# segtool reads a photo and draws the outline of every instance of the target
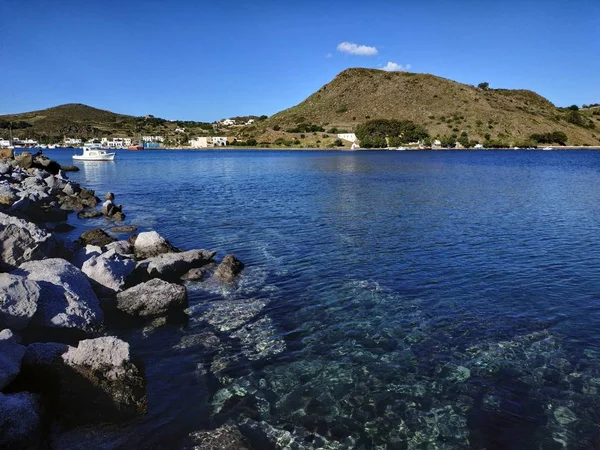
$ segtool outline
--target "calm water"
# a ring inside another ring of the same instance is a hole
[[[219,258],[232,251],[248,266],[236,286],[224,287],[211,281],[190,284],[190,322],[112,331],[130,342],[147,367],[150,414],[120,430],[108,430],[105,438],[126,447],[169,448],[185,447],[187,434],[231,420],[294,441],[289,448],[428,449],[523,449],[600,448],[600,151],[381,152],[122,151],[116,163],[79,163],[83,171],[70,176],[101,193],[113,190],[127,215],[127,222],[158,231],[178,247],[216,249]],[[46,152],[54,158],[70,163],[70,150]],[[82,222],[70,219],[80,227],[104,225],[103,219]]]

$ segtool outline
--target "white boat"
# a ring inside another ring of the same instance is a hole
[[[553,148],[549,147],[546,147],[542,148],[542,150],[553,150]]]
[[[404,151],[408,149],[405,147],[398,147],[394,150],[400,151]]]
[[[103,149],[100,144],[87,144],[82,147],[83,155],[73,155],[73,160],[94,161],[113,161],[115,157],[115,153],[110,153]]]

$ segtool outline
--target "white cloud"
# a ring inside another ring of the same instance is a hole
[[[410,70],[411,66],[410,64],[405,64],[407,65],[403,66],[394,62],[388,61],[388,62],[383,68],[382,66],[382,70],[390,72],[405,71],[406,71]]]
[[[337,46],[337,50],[341,52],[354,55],[367,56],[374,56],[378,54],[378,51],[376,47],[372,47],[363,45],[359,45],[354,43],[348,42],[342,42]]]

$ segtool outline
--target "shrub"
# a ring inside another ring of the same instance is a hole
[[[271,128],[275,131],[279,131],[281,129],[279,125],[275,125]]]
[[[380,144],[388,138],[399,138],[401,143],[407,143],[419,141],[430,136],[425,128],[410,121],[389,120],[383,119],[378,119],[366,122],[358,126],[355,132],[362,145],[363,140],[367,139],[372,143]]]
[[[337,147],[343,147],[344,145],[343,141],[341,139],[337,139],[334,143],[333,145]]]
[[[489,83],[487,82],[481,82],[483,83],[479,83],[477,87],[480,89],[484,90],[488,90],[489,88]]]

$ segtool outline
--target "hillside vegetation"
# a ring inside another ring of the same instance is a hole
[[[36,139],[43,143],[48,142],[60,142],[64,137],[81,138],[86,139],[104,137],[132,137],[136,138],[140,135],[158,135],[165,136],[172,144],[187,143],[190,136],[213,134],[215,130],[212,124],[202,122],[186,121],[171,121],[151,116],[141,117],[119,114],[81,104],[66,104],[59,106],[32,112],[0,116],[0,137],[8,137],[10,127],[14,137]],[[185,133],[175,133],[177,127],[185,127]]]
[[[550,101],[531,91],[522,90],[491,89],[486,86],[479,88],[431,75],[402,72],[388,72],[372,69],[349,69],[342,72],[331,81],[298,105],[273,115],[270,119],[245,132],[254,133],[259,141],[275,138],[287,130],[292,132],[317,126],[324,130],[354,131],[358,125],[373,119],[394,119],[413,122],[426,128],[432,138],[458,138],[466,134],[471,142],[500,141],[512,146],[530,141],[531,135],[544,135],[555,132],[563,132],[568,136],[568,145],[600,145],[600,115],[594,115],[592,109],[577,111],[555,107]]]

